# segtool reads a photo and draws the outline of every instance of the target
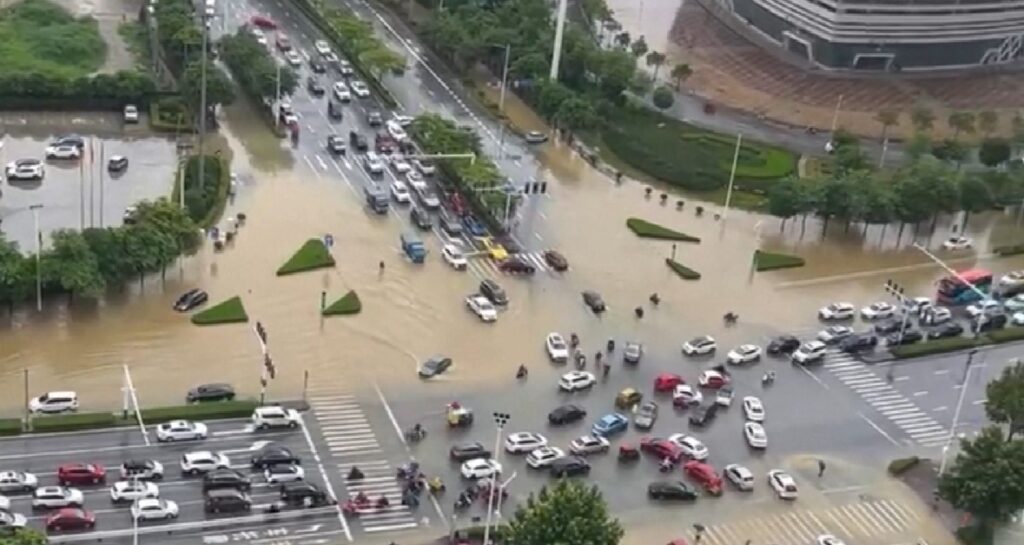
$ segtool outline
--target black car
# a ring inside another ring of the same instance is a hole
[[[431,217],[430,217],[429,213],[417,206],[413,206],[410,211],[410,219],[413,224],[420,229],[428,232],[433,226]]]
[[[163,470],[162,465],[158,466],[156,462],[152,460],[133,459],[125,462],[121,465],[121,478],[128,480],[159,480],[163,479]]]
[[[346,150],[346,146],[344,140],[340,136],[334,135],[327,136],[326,148],[329,152],[335,155],[345,154]]]
[[[194,288],[181,295],[176,301],[174,305],[174,310],[181,312],[187,312],[207,302],[208,298],[208,294],[204,291],[198,288]]]
[[[214,470],[209,472],[204,476],[202,486],[204,492],[216,489],[235,489],[243,491],[250,491],[252,484],[249,477],[235,470],[224,468]]]
[[[601,296],[597,292],[588,290],[582,293],[582,297],[585,304],[595,313],[600,313],[606,311],[606,306]]]
[[[293,481],[282,485],[280,490],[281,498],[285,503],[293,505],[301,505],[309,507],[321,506],[328,503],[328,497],[326,493],[314,484],[304,481]]]
[[[451,358],[444,356],[436,355],[438,356],[433,356],[421,364],[418,371],[420,377],[427,378],[442,374],[450,368],[453,363]]]
[[[339,121],[343,120],[343,107],[339,104],[332,100],[328,100],[328,108],[327,110],[329,119],[335,121]]]
[[[553,425],[559,425],[576,422],[584,418],[587,414],[586,410],[576,405],[569,404],[558,407],[549,413],[548,418],[549,423]]]
[[[461,235],[463,231],[463,227],[460,221],[455,217],[449,213],[444,213],[444,212],[439,215],[439,225],[444,232],[451,237],[457,237]]]
[[[923,339],[923,334],[919,331],[915,329],[909,329],[909,328],[902,333],[902,339],[899,332],[889,334],[886,338],[887,345],[891,346],[906,345],[913,344]]]
[[[364,136],[354,131],[350,131],[349,136],[349,142],[352,147],[356,150],[360,152],[365,152],[369,150],[369,146],[368,141]]]
[[[315,58],[310,58],[309,65],[312,71],[313,72],[319,74],[326,73],[327,67],[325,63],[320,60]]]
[[[536,269],[535,267],[521,258],[515,257],[511,257],[503,261],[499,266],[499,270],[511,274],[519,274],[530,275],[535,273]]]
[[[317,97],[321,97],[325,95],[326,89],[323,85],[317,78],[313,77],[309,77],[307,81],[307,89],[311,95]]]
[[[847,353],[852,353],[871,350],[877,346],[878,342],[877,336],[869,333],[863,333],[850,336],[842,340],[838,345],[840,350]]]
[[[115,155],[109,159],[107,167],[109,172],[114,173],[118,173],[122,172],[128,168],[129,162],[127,157],[119,155]]]
[[[767,349],[768,354],[776,355],[779,354],[790,354],[796,350],[800,345],[801,341],[793,335],[782,335],[777,337],[776,337],[768,344]]]
[[[252,505],[251,500],[248,494],[240,490],[227,488],[209,490],[205,495],[204,510],[208,513],[227,513],[250,512]]]
[[[691,411],[688,419],[691,425],[702,427],[708,425],[715,417],[719,406],[713,403],[712,404],[699,406],[695,408]]]
[[[491,279],[487,279],[482,281],[479,287],[479,292],[495,305],[502,306],[507,305],[509,301],[506,293],[498,283]]]
[[[979,325],[975,319],[973,329],[982,332],[1000,329],[1002,329],[1007,325],[1008,321],[1007,315],[1003,313],[997,314],[983,315]]]
[[[675,482],[653,482],[648,487],[648,496],[653,499],[686,500],[695,500],[698,496],[697,491],[692,487],[683,482],[677,481]]]
[[[453,461],[463,462],[467,460],[479,458],[491,458],[492,454],[481,442],[472,442],[452,446],[449,451],[450,457]]]
[[[236,394],[232,386],[224,383],[214,383],[197,386],[188,391],[186,397],[187,403],[192,403],[214,401],[230,401],[234,399]]]
[[[965,330],[959,323],[950,321],[933,328],[926,334],[929,339],[937,339],[961,336]]]
[[[290,464],[301,465],[301,459],[288,448],[283,446],[274,445],[270,445],[265,447],[251,457],[251,465],[257,469],[263,469],[269,466],[279,464]]]
[[[876,323],[874,326],[874,330],[877,334],[886,335],[897,332],[900,330],[902,324],[901,321],[893,320],[887,320]]]
[[[68,145],[72,145],[80,149],[85,148],[85,142],[84,137],[74,134],[60,136],[50,144],[54,146]]]
[[[562,477],[569,477],[577,475],[585,475],[589,474],[591,467],[589,463],[583,458],[576,456],[570,456],[558,459],[551,463],[550,468],[550,472],[552,476],[557,478]]]
[[[373,127],[377,127],[383,125],[383,117],[380,111],[373,110],[367,113],[367,122],[369,126]]]

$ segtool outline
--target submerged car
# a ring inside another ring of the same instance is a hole
[[[585,304],[595,313],[603,313],[606,309],[606,305],[601,296],[595,291],[588,290],[582,293],[582,297]]]
[[[208,293],[198,288],[195,288],[184,293],[177,299],[174,305],[174,310],[181,312],[186,312],[194,309],[208,301]]]
[[[452,359],[448,357],[438,355],[430,358],[421,365],[418,372],[420,377],[427,378],[436,376],[444,373],[452,366]]]

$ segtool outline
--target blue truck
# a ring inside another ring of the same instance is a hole
[[[364,188],[364,193],[367,206],[372,210],[378,214],[387,214],[389,207],[389,198],[387,192],[382,188],[374,183]]]
[[[427,254],[427,250],[422,241],[415,233],[405,232],[400,236],[401,245],[402,249],[413,263],[422,264]]]

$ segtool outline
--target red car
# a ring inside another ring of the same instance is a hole
[[[568,263],[566,258],[559,252],[553,250],[549,250],[544,252],[543,256],[547,264],[551,266],[555,271],[562,272],[566,271],[568,268]]]
[[[713,466],[696,460],[691,460],[684,465],[683,470],[686,475],[701,485],[709,493],[716,496],[722,494],[722,480]]]
[[[106,479],[106,470],[98,464],[72,463],[59,466],[57,473],[58,483],[63,486],[73,485],[96,484],[104,483]]]
[[[678,384],[685,384],[685,380],[679,375],[671,373],[661,373],[655,378],[654,385],[654,390],[657,392],[672,392]]]
[[[278,26],[275,21],[265,16],[259,15],[255,15],[250,18],[250,23],[255,26],[262,29],[269,30],[276,30]]]
[[[64,508],[50,515],[46,520],[46,531],[78,530],[94,528],[96,523],[95,515],[91,512],[80,508]]]
[[[677,463],[683,458],[684,454],[681,448],[670,441],[661,438],[643,437],[640,443],[640,450],[654,455],[660,460],[667,458],[671,459],[673,463]]]

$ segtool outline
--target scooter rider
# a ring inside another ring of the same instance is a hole
[[[521,364],[518,369],[516,374],[516,378],[518,379],[522,379],[527,377],[528,373],[528,371],[525,365],[526,364]]]
[[[615,343],[614,339],[610,338],[609,338],[606,344],[607,351],[610,353],[614,351],[615,347]]]
[[[356,466],[353,466],[348,474],[347,478],[350,480],[358,480],[363,478],[364,476],[363,472]]]

